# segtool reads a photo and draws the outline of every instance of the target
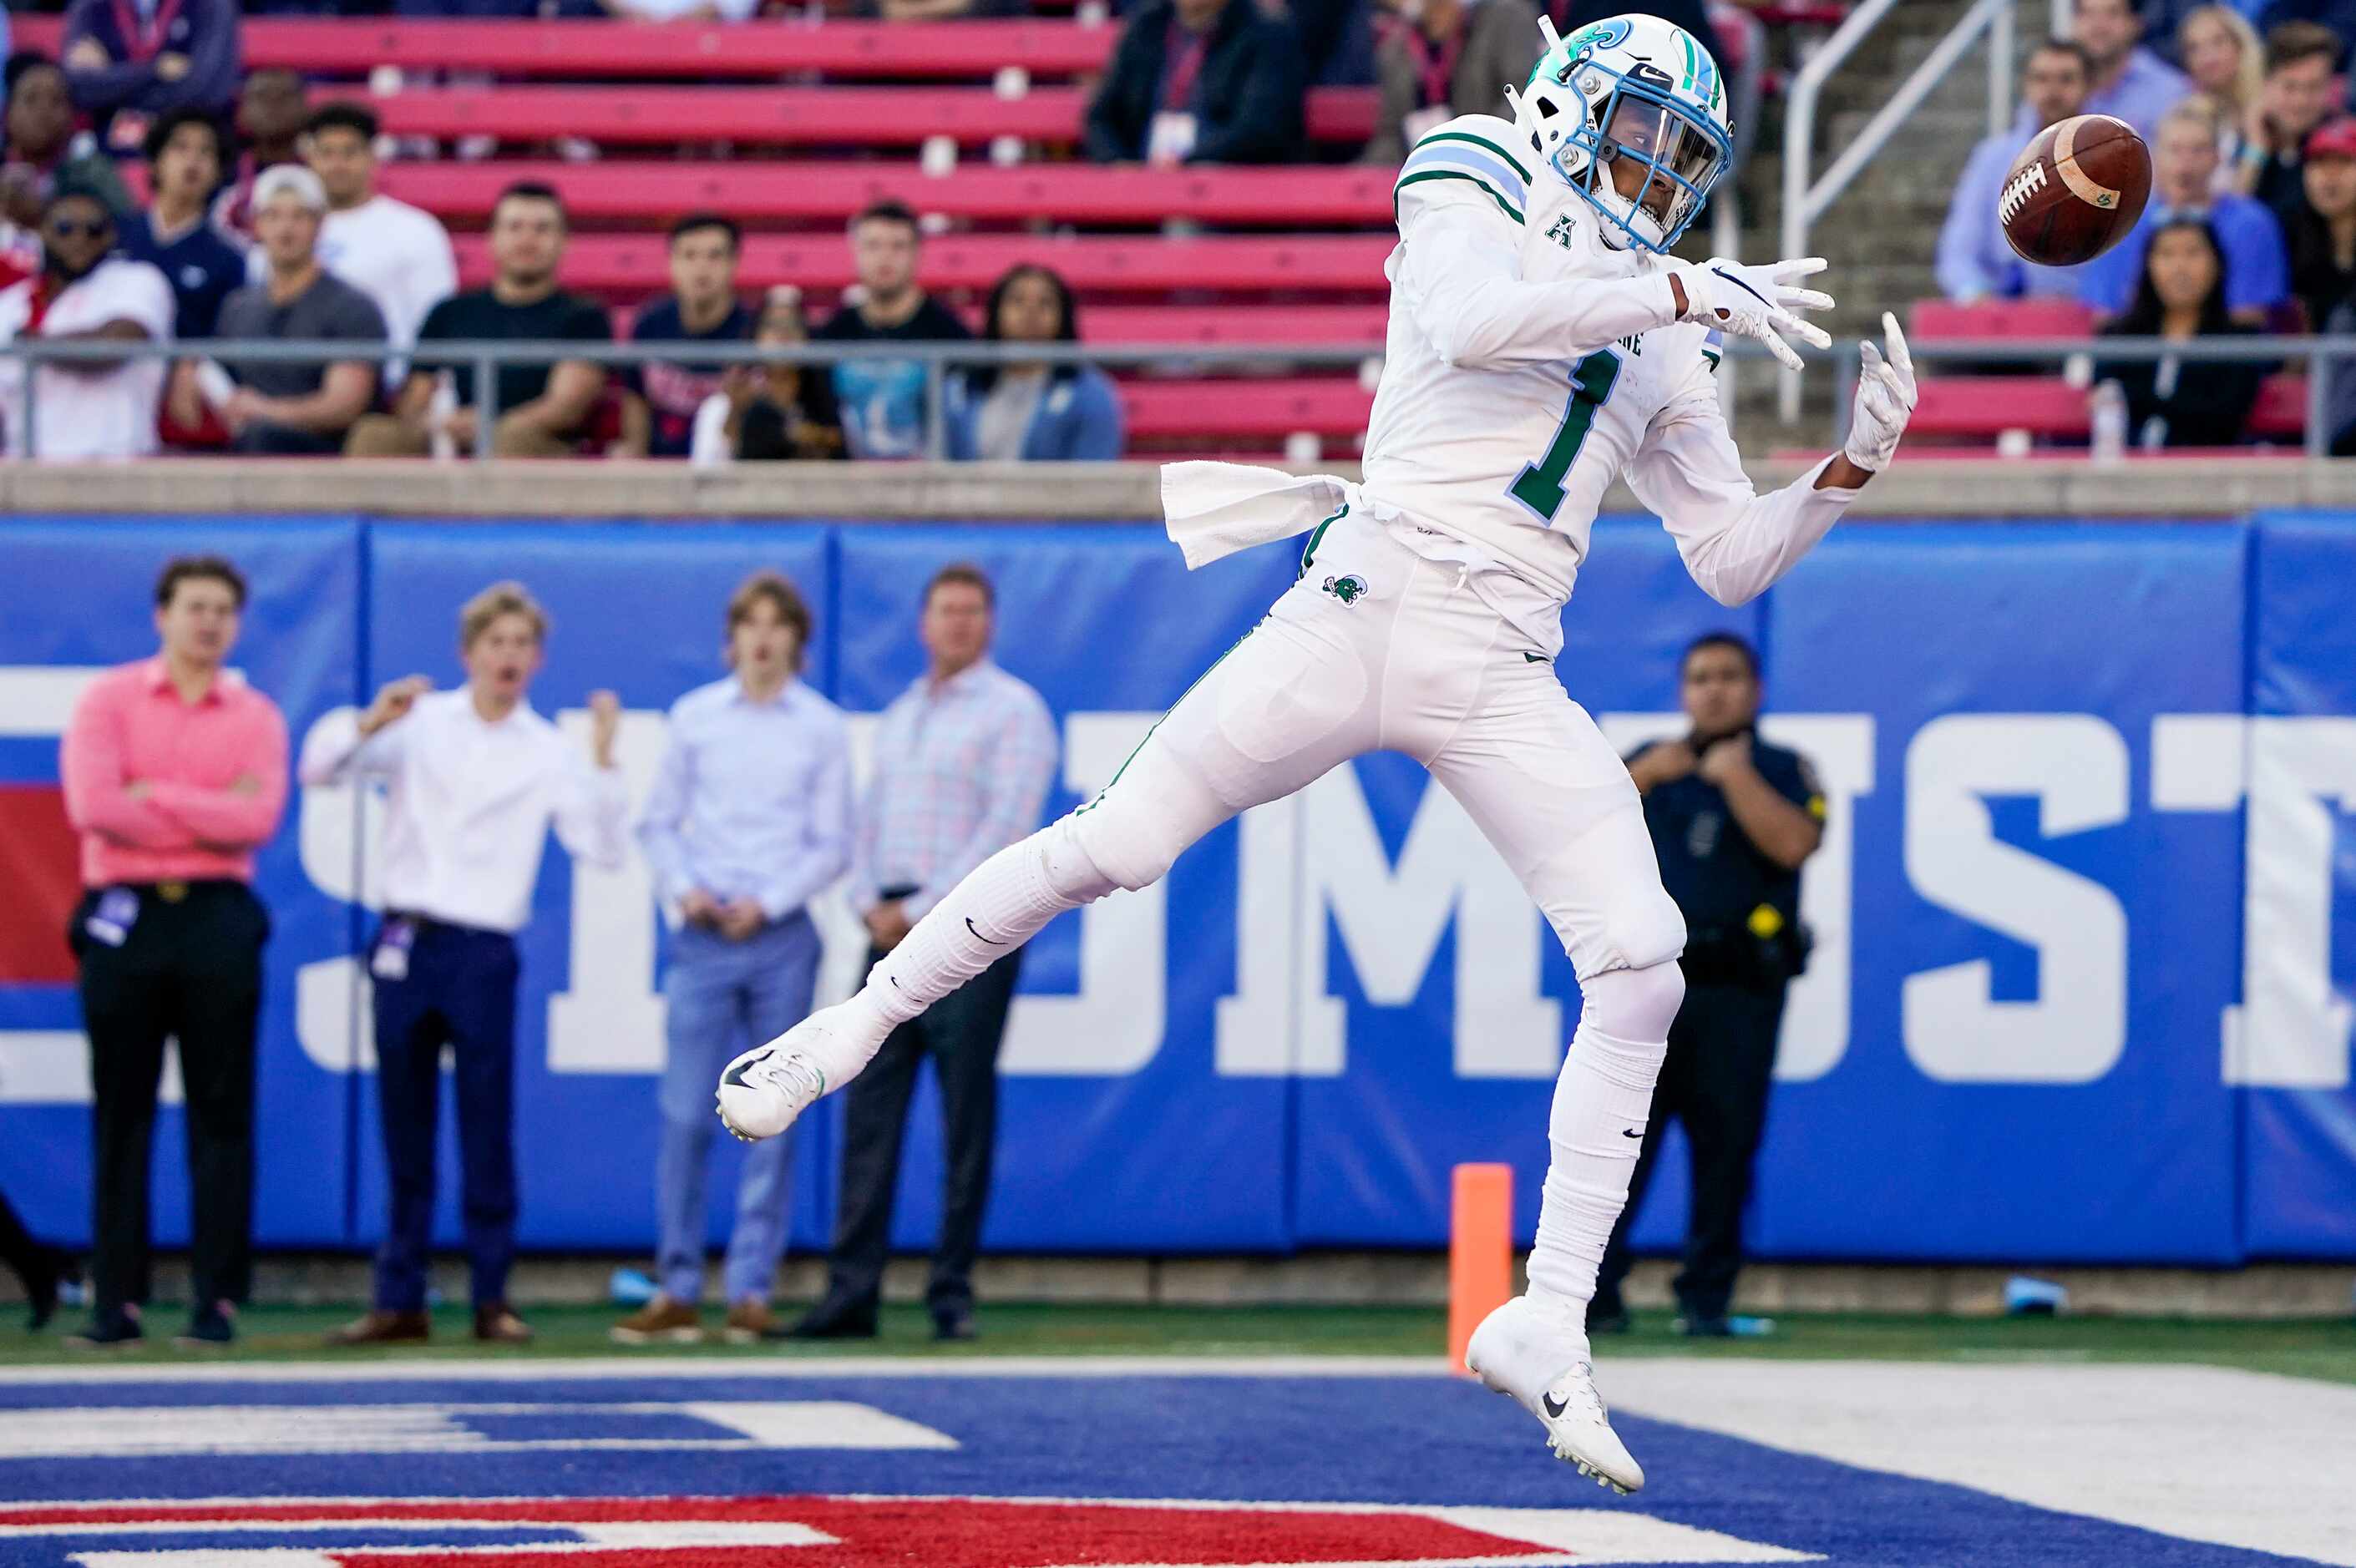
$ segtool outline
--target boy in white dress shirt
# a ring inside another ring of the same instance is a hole
[[[610,870],[625,860],[626,798],[613,751],[621,709],[612,691],[591,693],[593,769],[524,699],[542,659],[548,617],[519,583],[498,582],[473,598],[460,615],[465,688],[434,693],[427,677],[414,675],[386,685],[365,712],[338,714],[316,726],[304,747],[298,773],[305,784],[369,779],[390,794],[381,859],[385,915],[369,953],[380,1114],[391,1198],[370,1312],[328,1337],[337,1346],[424,1340],[426,1270],[434,1196],[439,1065],[444,1046],[451,1048],[461,1149],[464,1211],[477,1339],[519,1344],[531,1336],[505,1301],[518,1207],[512,1142],[517,933],[525,923],[549,827],[576,858]]]

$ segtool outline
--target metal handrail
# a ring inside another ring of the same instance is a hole
[[[2356,357],[2356,334],[2309,336],[2224,336],[2177,340],[2157,337],[1944,338],[1910,346],[1912,357],[1923,367],[1945,362],[2066,363],[2082,357],[2097,361],[2141,363],[2171,357],[2195,363],[2271,363],[2307,360],[2303,451],[2310,457],[2327,457],[2332,433],[2327,427],[2327,403],[2336,366]],[[1857,344],[1839,341],[1832,353],[1838,373],[1839,394],[1836,401],[1834,443],[1844,442],[1860,365]]]
[[[587,360],[606,366],[689,362],[699,365],[828,365],[849,360],[919,360],[926,364],[928,457],[944,457],[947,377],[952,367],[993,364],[1092,365],[1177,362],[1248,366],[1279,359],[1310,365],[1361,365],[1386,353],[1383,343],[1212,345],[1178,343],[1119,345],[1012,344],[974,341],[795,344],[648,342],[452,340],[423,346],[345,340],[173,339],[54,341],[34,338],[0,343],[0,360],[114,362],[133,358],[207,358],[244,363],[301,363],[427,361],[436,369],[464,368],[474,374],[479,409],[473,456],[489,460],[498,409],[497,375],[499,367]],[[33,455],[37,376],[25,376],[27,453]]]
[[[1806,255],[1811,228],[1983,35],[1989,33],[1988,133],[1999,133],[2009,121],[2015,0],[1976,0],[1820,177],[1811,179],[1818,101],[1829,79],[1900,1],[1864,0],[1810,59],[1794,79],[1786,101],[1781,226],[1783,257]],[[1798,419],[1801,396],[1800,374],[1786,370],[1779,379],[1779,414],[1787,423]],[[2056,0],[2057,10],[2066,6],[2069,0]]]
[[[919,359],[926,364],[929,425],[937,442],[948,372],[955,366],[1022,363],[1087,365],[1180,361],[1201,365],[1258,365],[1280,359],[1305,365],[1362,365],[1383,357],[1385,345],[1010,344],[969,341],[796,344],[554,341],[455,341],[435,344],[424,352],[434,361],[471,368],[489,417],[477,418],[477,458],[490,456],[488,433],[497,415],[497,372],[505,365],[545,365],[581,358],[605,365],[670,363],[821,366],[847,360]],[[2143,361],[2172,357],[2192,362],[2309,361],[2307,448],[2321,456],[2329,439],[2321,417],[2332,366],[2356,357],[2356,334],[2310,336],[2216,336],[2180,341],[2154,337],[1947,338],[1914,343],[1912,357],[1925,366],[1958,361],[2062,362],[2081,355],[2116,361]],[[0,361],[113,363],[129,358],[208,357],[242,363],[316,363],[415,358],[416,346],[335,340],[34,340],[0,343]],[[1843,435],[1859,365],[1855,343],[1841,340],[1831,352],[1841,389],[1835,413],[1835,445]],[[1767,350],[1748,339],[1730,338],[1725,347],[1731,358],[1764,358]],[[24,378],[28,451],[38,377]]]

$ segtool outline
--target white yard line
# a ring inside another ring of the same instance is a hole
[[[2356,1386],[2198,1365],[2020,1365],[1666,1360],[1608,1361],[1598,1380],[1615,1408],[1852,1466],[1966,1487],[2057,1511],[2089,1516],[2187,1539],[2277,1552],[2356,1568]]]

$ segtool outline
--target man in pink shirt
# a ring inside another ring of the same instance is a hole
[[[155,588],[158,655],[107,671],[84,690],[62,739],[61,771],[67,814],[80,835],[83,896],[70,928],[91,1056],[94,1152],[91,1324],[80,1339],[100,1346],[138,1342],[148,1285],[148,1165],[165,1040],[177,1037],[186,1095],[192,1200],[193,1318],[182,1343],[226,1345],[233,1337],[231,1313],[249,1285],[256,1029],[268,916],[251,891],[254,851],[275,833],[287,795],[289,742],[278,707],[223,667],[236,641],[247,587],[238,569],[221,557],[194,556],[170,561]]]

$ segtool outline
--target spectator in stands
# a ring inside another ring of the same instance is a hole
[[[2129,0],[2073,0],[2073,37],[2086,50],[2091,67],[2089,88],[2083,112],[2104,113],[2126,122],[2148,143],[2160,118],[2191,90],[2188,78],[2140,44],[2143,26]]]
[[[1030,0],[854,0],[851,10],[855,16],[890,21],[921,21],[988,17],[1009,18],[1030,15]],[[674,4],[678,0],[605,0],[605,4],[637,7]]]
[[[71,0],[65,16],[60,57],[76,106],[100,120],[102,140],[125,155],[137,147],[146,119],[193,107],[225,118],[236,95],[240,65],[240,14],[236,0]],[[107,123],[126,111],[123,143],[108,135]]]
[[[752,339],[755,318],[735,295],[742,232],[735,221],[715,214],[699,212],[679,219],[669,231],[669,255],[673,293],[641,308],[629,333],[633,342],[740,343]],[[688,456],[695,417],[707,400],[720,393],[728,368],[721,363],[658,361],[633,367],[625,377],[632,394],[645,403],[648,431],[648,453],[659,457]]]
[[[2237,194],[2214,195],[2214,178],[2219,166],[2217,110],[2207,98],[2196,95],[2179,103],[2162,119],[2154,145],[2154,181],[2150,200],[2136,229],[2110,251],[2077,269],[2080,297],[2101,315],[2116,315],[2128,307],[2144,268],[2144,253],[2152,232],[2177,219],[2206,218],[2224,251],[2227,305],[2236,322],[2264,326],[2270,312],[2291,296],[2283,230],[2273,211],[2254,198]]]
[[[721,389],[704,402],[697,416],[691,455],[696,464],[709,465],[731,460],[825,460],[844,455],[844,440],[830,376],[824,367],[770,362],[757,368],[736,367],[723,377]],[[801,313],[799,289],[783,284],[770,288],[753,340],[760,345],[802,345],[811,340]]]
[[[2231,446],[2240,442],[2268,366],[2260,363],[2187,360],[2171,356],[2156,360],[2097,362],[2095,380],[2117,382],[2126,392],[2130,444],[2142,448]],[[2106,336],[2165,338],[2173,341],[2248,335],[2256,330],[2234,324],[2227,310],[2227,261],[2213,229],[2199,218],[2179,218],[2161,225],[2152,235],[2134,301],[2126,314],[2103,330]]]
[[[230,150],[221,123],[201,109],[180,109],[156,118],[145,139],[153,196],[146,210],[129,217],[122,225],[121,245],[124,254],[155,266],[168,281],[176,301],[175,335],[182,338],[211,337],[222,302],[246,281],[247,257],[209,222],[210,205]]]
[[[340,102],[327,105],[310,116],[304,145],[310,167],[320,178],[330,206],[317,251],[322,264],[376,301],[395,346],[412,346],[429,310],[455,293],[457,278],[454,251],[448,233],[430,213],[376,191],[378,119],[358,103]],[[397,361],[385,367],[387,389],[399,388],[405,373]]]
[[[1983,139],[1973,151],[1957,182],[1936,250],[1936,277],[1947,298],[1965,302],[1998,297],[2072,295],[2076,281],[2068,270],[2030,266],[2019,260],[2004,237],[1997,210],[2005,176],[2028,143],[2046,127],[2082,112],[2092,70],[2086,50],[2073,39],[2049,39],[2037,45],[2025,64],[2021,91],[2025,117],[2008,131]]]
[[[482,417],[473,365],[466,359],[436,360],[429,349],[435,341],[611,342],[612,325],[602,306],[559,288],[558,276],[567,240],[567,217],[558,192],[542,183],[517,182],[501,194],[493,209],[488,240],[497,276],[491,285],[453,295],[432,308],[419,332],[419,353],[391,415],[365,415],[353,427],[347,450],[356,456],[425,455],[444,438],[461,451],[474,450]],[[606,382],[601,364],[587,357],[548,364],[509,363],[499,368],[492,389],[498,405],[490,432],[493,452],[505,456],[573,455],[580,452],[589,417]],[[436,367],[446,364],[455,383],[455,405],[436,409]]]
[[[31,240],[40,223],[42,206],[58,183],[70,182],[96,194],[112,212],[130,211],[133,203],[111,160],[97,151],[92,138],[78,133],[65,75],[58,67],[36,54],[10,56],[6,65],[5,163],[0,169],[0,211]]]
[[[2178,32],[2182,64],[2198,92],[2211,100],[2219,114],[2221,165],[2215,177],[2219,192],[2241,190],[2239,173],[2243,150],[2248,144],[2262,96],[2265,75],[2263,47],[2247,19],[2228,5],[2202,4],[2187,12]]]
[[[2340,46],[2336,35],[2313,23],[2291,22],[2270,29],[2265,36],[2265,75],[2257,114],[2254,117],[2242,155],[2239,187],[2272,207],[2287,229],[2304,197],[2300,167],[2305,139],[2330,114],[2334,101],[2333,64]]]
[[[850,890],[870,935],[869,968],[906,937],[914,923],[977,864],[1034,829],[1056,764],[1057,728],[1039,693],[987,657],[994,629],[994,591],[975,566],[951,564],[936,572],[923,592],[919,629],[930,667],[885,709],[874,736],[874,772],[859,820]],[[891,1036],[845,1094],[841,1193],[826,1295],[788,1333],[798,1339],[873,1338],[890,1236],[902,1141],[919,1065],[931,1056],[945,1122],[943,1213],[926,1298],[938,1340],[974,1339],[972,1273],[987,1200],[994,1142],[999,1050],[1023,955],[1018,947]]]
[[[1130,16],[1087,114],[1083,140],[1087,155],[1098,163],[1144,162],[1152,165],[1279,163],[1298,157],[1302,150],[1304,91],[1300,48],[1289,24],[1264,16],[1253,0],[1147,0]]]
[[[956,315],[928,296],[916,283],[922,239],[915,214],[902,203],[888,199],[870,206],[851,221],[850,238],[860,293],[855,303],[846,303],[814,336],[821,342],[969,341],[972,336]],[[851,456],[868,460],[917,457],[926,452],[926,367],[921,360],[861,358],[842,360],[832,368],[833,386]]]
[[[240,289],[222,306],[220,336],[230,340],[342,341],[382,347],[388,336],[380,310],[364,293],[325,271],[316,258],[316,242],[327,211],[327,197],[316,175],[297,163],[266,168],[255,186],[254,217],[268,281]],[[235,386],[218,411],[239,452],[276,455],[323,455],[341,453],[350,426],[373,404],[380,383],[378,363],[373,357],[320,364],[231,358],[224,365]],[[198,375],[191,369],[175,378],[176,413],[183,423],[200,420]]]
[[[192,1317],[183,1342],[220,1346],[233,1340],[233,1312],[250,1289],[257,1028],[269,916],[251,890],[256,851],[275,835],[287,795],[288,731],[279,708],[229,668],[248,593],[244,578],[229,560],[206,554],[170,560],[155,589],[157,655],[106,671],[82,691],[63,734],[59,761],[67,813],[80,837],[83,896],[69,925],[90,1052],[93,1135],[92,1320],[79,1340],[98,1347],[138,1342],[149,1285],[149,1186],[155,1115],[166,1039],[174,1040],[185,1093],[191,1216]]]
[[[254,180],[262,171],[280,165],[303,162],[303,138],[311,115],[305,83],[298,73],[285,69],[265,68],[249,73],[240,97],[236,123],[244,149],[233,180],[218,195],[213,210],[213,222],[226,232],[250,239],[252,233],[252,196]]]
[[[2329,362],[2326,412],[2329,455],[2336,457],[2356,456],[2356,365],[2344,358]],[[2323,331],[2335,336],[2356,336],[2356,298],[2343,300],[2323,324]],[[2319,366],[2310,368],[2309,374],[2327,373]]]
[[[2292,216],[2290,228],[2291,286],[2303,306],[2308,331],[2321,331],[2339,306],[2356,293],[2356,118],[2340,117],[2318,129],[2308,139],[2303,172],[2304,200]]]
[[[812,622],[799,591],[776,571],[757,571],[731,595],[723,626],[728,676],[690,692],[670,708],[667,743],[637,831],[659,901],[679,914],[666,965],[666,1065],[658,1097],[663,1130],[658,1168],[659,1295],[611,1332],[623,1344],[699,1337],[708,1221],[704,1180],[713,1135],[712,1086],[735,1055],[782,1034],[809,1013],[821,943],[809,908],[849,867],[852,827],[849,731],[841,710],[798,679]],[[774,1328],[769,1303],[785,1247],[794,1138],[789,1135],[758,1144],[744,1157],[724,1273],[727,1338],[749,1343]]]
[[[589,758],[526,701],[542,660],[549,619],[521,584],[504,581],[479,592],[460,612],[460,650],[467,684],[444,694],[414,674],[385,685],[364,712],[340,709],[312,727],[297,771],[305,785],[359,783],[386,789],[381,877],[385,913],[369,950],[377,1091],[391,1201],[369,1312],[327,1336],[334,1347],[413,1342],[429,1338],[426,1268],[434,1200],[440,1063],[448,1048],[461,1146],[462,1194],[477,1340],[515,1346],[532,1337],[506,1300],[518,1206],[513,1143],[514,1040],[519,966],[515,933],[526,925],[550,827],[575,859],[611,871],[626,863],[627,796],[614,753],[621,707],[612,691],[590,692]]]
[[[1111,380],[1094,366],[1014,363],[975,366],[953,378],[948,389],[948,449],[952,459],[1000,461],[1110,461],[1120,456],[1124,437],[1122,409]],[[1024,263],[1011,269],[994,286],[987,304],[983,341],[992,343],[1077,343],[1076,303],[1068,283],[1044,266]]]
[[[170,337],[175,306],[170,286],[157,269],[145,262],[110,255],[116,240],[116,216],[99,191],[61,180],[51,192],[41,213],[42,271],[0,292],[0,344],[35,337],[47,342],[147,342]],[[146,456],[158,449],[157,411],[166,368],[159,357],[48,363],[36,370],[34,429],[27,431],[25,362],[12,357],[0,362],[0,422],[5,422],[7,456],[63,461]]]
[[[1495,112],[1508,84],[1517,88],[1527,80],[1541,48],[1536,14],[1527,0],[1398,0],[1377,47],[1376,64],[1380,93],[1375,131],[1361,161],[1392,166],[1404,160],[1408,148],[1440,123],[1461,114]]]
[[[2341,52],[2334,60],[2335,71],[2346,69],[2351,44],[2356,42],[2356,0],[2269,0],[2259,15],[2259,26],[2267,29],[2294,22],[2321,26],[2340,41]]]

